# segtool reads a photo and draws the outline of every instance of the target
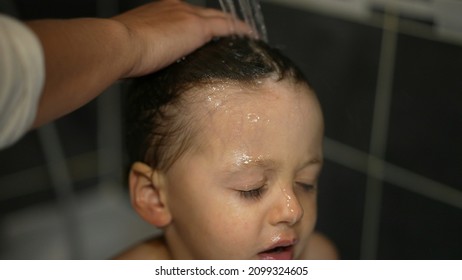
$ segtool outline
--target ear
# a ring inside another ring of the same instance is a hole
[[[145,221],[158,227],[165,227],[171,222],[172,218],[168,207],[165,187],[166,184],[164,175],[161,171],[153,169],[149,166],[140,162],[135,162],[131,168],[129,176],[129,182],[131,202],[135,210]]]

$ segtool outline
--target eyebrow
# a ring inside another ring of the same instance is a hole
[[[277,167],[277,163],[273,160],[267,159],[260,159],[256,158],[258,159],[253,159],[247,163],[246,163],[239,165],[233,164],[227,167],[231,167],[229,169],[225,171],[228,175],[232,175],[240,172],[244,170],[256,167],[258,167],[266,169],[273,169]]]
[[[311,159],[306,161],[302,164],[300,169],[302,169],[308,166],[313,165],[318,165],[316,164],[322,165],[323,163],[322,157],[315,157]]]
[[[225,173],[229,175],[233,175],[247,169],[258,167],[265,169],[273,169],[277,168],[278,164],[273,160],[269,159],[254,159],[256,160],[252,160],[247,163],[239,165],[232,164],[230,169],[225,171]],[[322,158],[318,157],[314,157],[306,161],[302,164],[301,164],[299,169],[297,170],[299,171],[309,166],[314,165],[322,165],[323,162]]]

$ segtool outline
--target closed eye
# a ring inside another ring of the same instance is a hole
[[[308,191],[306,192],[316,191],[316,185],[312,184],[309,184],[300,182],[296,182],[297,185],[303,188],[303,190]]]
[[[253,199],[255,200],[260,199],[264,191],[264,186],[261,186],[261,187],[247,191],[239,190],[240,196],[245,199]]]

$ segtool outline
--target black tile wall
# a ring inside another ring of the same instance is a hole
[[[46,168],[47,163],[44,154],[44,150],[37,131],[32,131],[19,141],[12,146],[6,149],[0,150],[0,178],[7,178],[12,174],[26,170],[36,170],[33,173],[35,182],[31,182],[32,178],[25,177],[17,178],[14,188],[10,186],[3,188],[0,185],[0,209],[3,211],[8,211],[16,209],[54,197],[54,192],[49,174]],[[96,151],[97,145],[96,102],[91,102],[80,109],[62,118],[55,122],[55,126],[64,154],[68,158]],[[86,178],[82,181],[74,181],[73,185],[75,189],[87,188],[89,186],[94,186],[97,182],[96,178]],[[96,164],[91,167],[96,168]]]
[[[440,42],[436,42],[404,35],[398,37],[398,43],[389,132],[388,148],[386,159],[393,163],[458,189],[462,191],[462,51],[462,47]]]
[[[60,140],[63,146],[65,147],[64,152],[67,157],[70,157],[97,150],[97,134],[98,130],[97,115],[97,101],[94,100],[83,107],[60,119],[55,122],[60,135]],[[119,121],[116,117],[114,121]]]
[[[20,0],[15,0],[16,7],[20,12],[21,18],[28,19],[51,18],[62,18],[83,17],[87,17],[96,16],[96,1],[88,0],[71,1],[49,0],[38,1]]]
[[[45,163],[45,159],[42,151],[40,141],[38,135],[36,131],[31,131],[22,138],[19,141],[8,147],[0,150],[0,176],[10,174],[16,171],[34,167]]]
[[[359,259],[360,255],[360,246],[362,226],[362,220],[364,208],[364,203],[366,176],[348,168],[326,160],[324,164],[323,171],[320,178],[318,197],[318,216],[317,229],[331,239],[336,244],[341,259]]]
[[[378,259],[462,259],[462,244],[461,240],[462,232],[462,211],[451,206],[446,205],[433,200],[407,191],[392,185],[386,184],[384,187],[379,243]]]

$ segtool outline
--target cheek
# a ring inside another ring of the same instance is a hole
[[[214,226],[214,235],[221,240],[224,246],[228,248],[228,250],[234,251],[234,249],[251,247],[251,243],[257,240],[265,226],[264,227],[266,213],[265,208],[257,203],[251,203],[244,201],[237,195],[226,204],[221,204],[221,209],[217,212],[213,222]]]
[[[238,197],[225,190],[208,186],[203,186],[199,188],[190,188],[183,186],[182,190],[172,194],[171,199],[172,204],[170,208],[175,222],[183,227],[192,227],[199,231],[206,233],[208,236],[213,235],[226,236],[235,231],[237,227],[248,226],[250,218],[254,215],[249,215],[250,212],[243,205],[238,203]]]
[[[302,218],[304,225],[304,227],[308,228],[313,229],[316,222],[317,216],[317,198],[316,194],[311,194],[308,196],[304,195],[300,202],[304,212],[303,218]]]
[[[233,197],[225,203],[220,204],[220,210],[218,211],[219,215],[218,219],[219,222],[225,230],[234,231],[238,228],[249,228],[255,224],[255,220],[258,219],[258,214],[257,210],[252,207],[250,207],[239,201],[240,198]]]

